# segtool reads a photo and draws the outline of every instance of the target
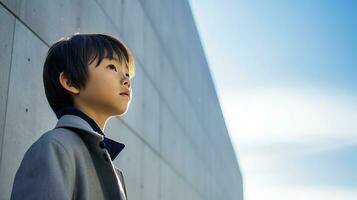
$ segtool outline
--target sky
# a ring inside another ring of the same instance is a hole
[[[357,1],[347,0],[283,0],[248,0],[244,1],[238,0],[189,0],[193,14],[205,53],[228,130],[242,172],[245,200],[278,200],[283,199],[296,200],[305,199],[344,200],[357,199],[357,11]]]

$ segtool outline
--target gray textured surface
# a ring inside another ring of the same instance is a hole
[[[132,81],[133,97],[129,110],[125,116],[113,118],[108,122],[105,132],[111,137],[127,145],[115,161],[123,171],[127,186],[129,199],[243,199],[242,179],[236,157],[232,147],[214,86],[188,2],[171,0],[112,0],[108,1],[102,0],[51,1],[21,0],[1,0],[0,13],[0,25],[7,28],[0,35],[1,60],[0,87],[1,91],[0,112],[1,143],[0,190],[0,199],[8,199],[14,175],[26,149],[45,131],[54,127],[56,119],[46,101],[42,83],[42,66],[48,46],[61,37],[77,32],[101,32],[113,35],[124,41],[134,54],[136,65],[136,76]]]
[[[0,30],[0,36],[0,64],[1,68],[0,77],[0,122],[0,146],[3,142],[3,140],[6,116],[7,104],[8,93],[8,89],[11,65],[12,49],[13,37],[14,33],[15,17],[13,16],[6,10],[2,7],[0,7],[0,27],[7,27]],[[0,171],[1,169],[1,154],[0,156]]]
[[[22,24],[16,19],[11,68],[11,72],[9,78],[7,108],[5,125],[3,135],[1,170],[0,171],[1,177],[0,182],[1,188],[0,199],[8,199],[16,169],[17,169],[25,152],[32,143],[43,133],[47,130],[53,128],[55,124],[55,117],[50,110],[44,95],[40,95],[44,90],[42,82],[42,62],[48,47],[38,39]]]

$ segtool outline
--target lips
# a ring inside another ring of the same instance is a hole
[[[130,99],[130,93],[128,92],[123,92],[119,94],[121,95],[125,95],[129,97]]]

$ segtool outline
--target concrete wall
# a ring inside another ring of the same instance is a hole
[[[138,199],[199,199],[206,200],[213,199],[238,200],[243,199],[242,178],[239,167],[227,130],[207,63],[187,0],[65,0],[61,1],[19,0],[1,0],[0,9],[0,87],[1,91],[0,108],[0,199],[9,199],[14,176],[26,150],[41,134],[54,127],[57,121],[46,100],[42,80],[43,61],[49,45],[61,37],[77,32],[100,32],[110,34],[124,41],[134,54],[136,63],[136,75],[132,81],[133,97],[128,113],[124,116],[111,119],[105,130],[108,136],[125,144],[125,148],[115,161],[116,165],[123,170],[128,190],[128,198],[132,200]]]

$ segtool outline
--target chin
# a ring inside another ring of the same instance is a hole
[[[118,109],[115,115],[121,116],[127,113],[128,109],[128,107],[124,107],[126,108],[122,108]]]

